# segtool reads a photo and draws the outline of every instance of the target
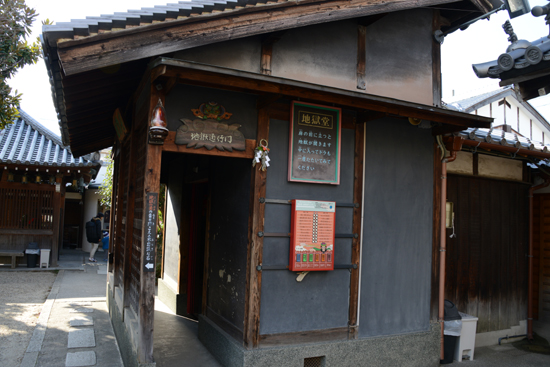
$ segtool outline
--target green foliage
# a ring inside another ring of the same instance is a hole
[[[19,69],[27,65],[36,63],[41,54],[41,47],[38,39],[32,44],[27,43],[26,39],[31,33],[31,26],[37,15],[34,9],[28,7],[23,0],[0,0],[0,93],[1,97],[0,102],[0,129],[11,123],[19,115],[17,108],[19,106],[21,95],[15,91],[12,95],[12,89],[7,85],[7,80],[14,76]]]
[[[112,187],[113,185],[113,175],[114,161],[111,160],[109,164],[106,169],[105,177],[100,187],[97,192],[101,197],[100,202],[103,207],[111,208]]]

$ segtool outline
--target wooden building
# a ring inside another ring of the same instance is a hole
[[[444,285],[438,261],[432,261],[432,254],[439,254],[445,203],[445,166],[433,137],[471,127],[488,128],[492,119],[440,108],[440,45],[434,40],[433,31],[453,26],[491,9],[487,2],[409,1],[225,1],[192,1],[43,27],[43,43],[65,141],[77,156],[113,145],[115,164],[108,288],[109,310],[126,366],[153,366],[156,217],[160,184],[166,184],[166,223],[159,297],[179,314],[198,318],[200,339],[224,366],[271,366],[302,365],[357,366],[368,357],[373,365],[436,366],[441,358],[441,326]],[[297,208],[304,204],[294,200],[313,201],[331,214],[328,233],[336,239],[317,244],[317,235],[329,236],[318,227],[301,226]],[[311,243],[289,245],[305,232],[319,248],[309,251]],[[441,306],[431,314],[430,303]]]
[[[96,175],[100,167],[100,163],[93,154],[75,158],[68,147],[63,145],[58,136],[54,134],[20,109],[19,116],[15,121],[0,132],[0,162],[2,166],[2,177],[0,183],[0,205],[2,212],[0,219],[0,256],[4,259],[12,258],[20,263],[25,263],[24,253],[29,243],[34,242],[42,249],[50,249],[50,264],[56,267],[60,248],[63,243],[65,225],[74,226],[81,231],[83,221],[78,221],[81,206],[70,199],[72,195],[81,195],[85,184]]]
[[[478,317],[476,346],[496,345],[499,339],[506,336],[532,334],[532,320],[547,320],[550,315],[548,283],[548,254],[550,249],[544,240],[547,215],[544,210],[548,190],[538,185],[547,181],[547,161],[550,156],[550,146],[544,144],[550,133],[550,125],[528,102],[524,102],[512,88],[507,87],[452,103],[450,107],[466,112],[493,117],[492,129],[469,129],[459,133],[465,140],[456,160],[448,164],[449,182],[447,200],[454,205],[454,227],[446,231],[448,235],[455,234],[448,241],[447,251],[449,260],[446,275],[446,298],[453,300],[461,311]]]

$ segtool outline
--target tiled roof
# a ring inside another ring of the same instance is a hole
[[[508,86],[506,87],[495,90],[482,94],[457,101],[447,104],[447,107],[463,112],[470,112],[478,108],[493,102],[496,97],[496,99],[504,97],[502,94],[508,95],[513,93],[513,86]]]
[[[163,5],[157,5],[150,7],[145,7],[138,10],[129,10],[125,12],[116,12],[112,14],[103,14],[99,16],[88,16],[84,19],[67,22],[60,22],[53,25],[43,25],[44,40],[51,46],[56,46],[57,39],[75,39],[135,27],[149,25],[154,23],[178,20],[216,15],[220,13],[265,5],[276,5],[281,3],[296,2],[293,0],[189,0]]]
[[[6,164],[35,165],[58,167],[90,167],[99,165],[100,162],[87,159],[83,157],[75,158],[69,149],[63,146],[59,137],[35,120],[23,111],[19,109],[20,117],[15,120],[13,124],[8,125],[0,134],[0,162]]]
[[[498,59],[489,62],[471,65],[478,78],[483,78],[487,77],[494,78],[501,78],[501,74],[514,69],[525,69],[525,72],[529,72],[531,69],[535,69],[536,64],[550,62],[550,39],[546,36],[535,41],[531,42],[529,46],[525,48],[519,48],[509,52],[501,54]]]
[[[456,136],[461,136],[466,139],[471,140],[510,147],[514,147],[519,149],[523,149],[546,153],[550,152],[550,145],[542,145],[541,143],[532,141],[530,139],[511,133],[506,132],[500,129],[469,128],[467,129],[453,134]]]

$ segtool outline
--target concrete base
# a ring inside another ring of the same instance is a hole
[[[158,299],[162,301],[171,311],[177,315],[189,317],[187,313],[187,295],[178,293],[166,282],[162,279],[158,278]]]
[[[200,315],[199,320],[199,339],[218,360],[222,364],[227,367],[250,367],[254,366],[271,367],[304,367],[304,358],[319,357],[324,357],[324,367],[353,367],[365,365],[374,366],[404,366],[413,367],[440,366],[440,327],[438,323],[431,323],[430,331],[392,336],[369,338],[355,340],[315,343],[248,350],[244,349],[240,344],[207,318]]]
[[[518,326],[513,326],[509,329],[500,330],[489,332],[477,333],[475,339],[475,348],[498,345],[498,339],[508,336],[523,335],[527,333],[527,320],[522,320]],[[520,340],[517,338],[512,338],[507,340],[503,339],[501,343],[502,344],[514,342]]]
[[[128,308],[124,308],[122,313],[120,310],[122,309],[122,300],[120,296],[116,298],[111,290],[112,288],[108,286],[107,291],[108,306],[112,324],[119,346],[120,351],[125,367],[155,367],[157,363],[140,363],[138,360],[137,349],[138,323],[133,312]],[[114,293],[117,294],[118,287],[114,287]]]

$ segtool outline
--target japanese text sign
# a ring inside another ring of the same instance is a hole
[[[340,157],[341,125],[341,109],[332,107],[304,103],[293,101],[292,106],[292,115],[290,127],[289,162],[288,181],[333,184],[338,185],[340,181]]]
[[[155,271],[156,254],[156,246],[157,234],[156,230],[158,207],[158,193],[147,193],[146,200],[146,209],[144,221],[145,223],[145,240],[144,263],[143,272],[151,272]]]

